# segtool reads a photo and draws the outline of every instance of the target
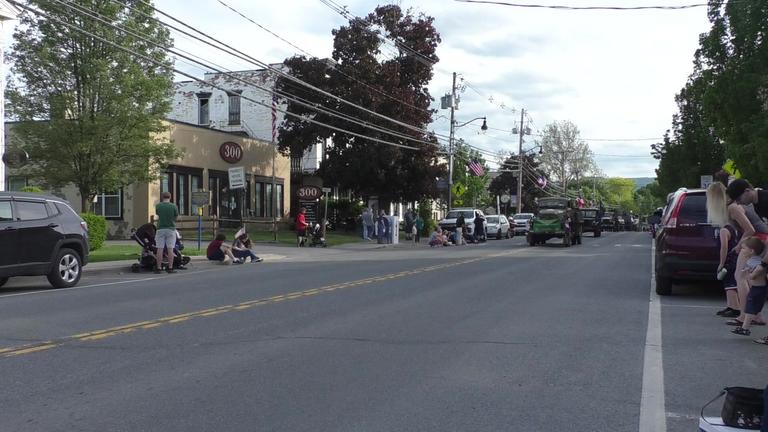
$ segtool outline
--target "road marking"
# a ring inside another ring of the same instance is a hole
[[[651,248],[652,257],[651,270],[650,299],[648,317],[648,323],[644,353],[642,386],[641,397],[639,427],[639,432],[666,432],[666,420],[662,340],[661,303],[660,298],[655,291],[655,246]]]
[[[82,333],[53,340],[28,344],[20,346],[0,348],[0,358],[18,356],[55,348],[66,344],[95,341],[140,330],[150,329],[166,325],[181,323],[196,318],[202,318],[232,312],[246,310],[252,307],[270,304],[307,297],[342,289],[356,287],[406,276],[414,274],[438,270],[477,262],[489,258],[505,257],[528,249],[519,249],[495,254],[412,270],[374,277],[370,277],[354,281],[338,283],[332,285],[242,302],[237,304],[227,305],[151,320],[138,322],[105,329]]]

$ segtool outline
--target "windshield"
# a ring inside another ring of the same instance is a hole
[[[538,203],[539,207],[542,208],[562,209],[566,208],[566,201],[562,199],[540,199]]]
[[[499,220],[498,216],[488,216],[486,219],[488,224],[495,224],[499,222]]]
[[[532,215],[530,214],[518,214],[514,216],[513,215],[513,219],[520,220],[526,220],[531,219]]]
[[[595,218],[597,214],[597,212],[595,211],[583,211],[584,217],[591,218]]]
[[[461,213],[463,214],[465,219],[474,219],[475,215],[473,210],[468,210],[460,211],[454,210],[449,212],[448,213],[445,218],[448,219],[455,219],[459,217],[457,216]]]

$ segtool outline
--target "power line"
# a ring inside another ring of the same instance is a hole
[[[36,15],[41,16],[79,32],[148,62],[154,64],[159,67],[169,70],[222,91],[227,91],[225,88],[198,78],[192,75],[177,69],[162,62],[124,47],[97,35],[82,29],[75,25],[61,20],[47,13],[34,9],[14,0],[7,0],[12,4],[24,10],[26,10]],[[360,134],[320,122],[305,116],[301,116],[276,107],[277,111],[326,128],[351,135],[357,137],[380,143],[397,147],[415,150],[419,150],[419,148],[399,144]],[[262,106],[273,109],[272,105],[247,97],[241,98]]]
[[[275,93],[293,102],[312,110],[356,124],[375,131],[380,132],[411,141],[429,145],[434,145],[434,143],[422,140],[399,133],[390,129],[385,129],[334,110],[323,107],[318,104],[309,102],[292,94],[266,88],[252,81],[245,79],[233,74],[223,71],[203,62],[197,61],[177,52],[173,49],[145,38],[129,30],[117,26],[105,19],[105,17],[97,12],[92,13],[86,9],[82,8],[71,3],[60,0],[52,0],[83,15],[96,20],[105,25],[132,36],[147,43],[171,53],[194,62],[210,70],[223,74],[232,79],[251,86],[263,91],[267,94]]]
[[[410,108],[425,112],[430,113],[430,110],[410,104],[397,97],[391,95],[346,73],[340,69],[341,65],[332,58],[328,58],[327,60],[332,63],[332,69],[336,70],[339,74],[372,90],[373,91]],[[250,22],[304,54],[312,58],[318,58],[318,57],[310,53],[279,35],[263,25],[259,23],[239,10],[221,0],[217,0],[219,3],[244,19]]]
[[[266,63],[246,54],[194,27],[157,8],[153,5],[142,0],[138,0],[154,11],[205,37],[230,50],[228,51],[207,41],[198,38],[201,42],[220,50],[269,70],[274,73],[290,80],[301,84],[319,93],[332,98],[337,101],[348,105],[375,116],[404,127],[427,135],[432,132],[403,122],[379,113],[349,101],[304,81]],[[177,31],[183,31],[162,21],[152,16],[147,17]],[[118,0],[112,0],[131,10],[135,10],[131,6]],[[148,15],[139,11],[142,15],[147,16]],[[237,56],[231,52],[239,54]]]
[[[526,4],[505,2],[501,1],[481,0],[453,0],[457,2],[500,5],[512,7],[523,8],[553,9],[560,10],[609,10],[626,11],[649,10],[679,10],[696,8],[701,7],[707,7],[708,3],[701,3],[669,6],[665,5],[657,6],[632,6],[628,7],[624,6],[576,6],[554,5]]]

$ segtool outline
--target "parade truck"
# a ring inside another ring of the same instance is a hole
[[[532,220],[530,224],[530,228],[527,236],[527,241],[530,246],[542,244],[553,238],[562,239],[562,243],[566,248],[574,244],[581,244],[583,225],[583,216],[580,210],[575,206],[573,201],[566,198],[553,197],[551,198],[542,198],[538,200],[539,211]]]
[[[600,209],[596,208],[585,208],[580,210],[583,219],[582,232],[592,232],[594,237],[600,237],[602,232],[602,213]]]

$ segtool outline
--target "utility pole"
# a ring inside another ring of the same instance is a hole
[[[517,214],[521,213],[522,207],[522,192],[523,170],[523,154],[522,150],[523,140],[525,132],[524,127],[524,123],[525,109],[521,109],[521,117],[519,133],[519,147],[518,156],[519,160],[517,188]]]
[[[449,167],[448,210],[452,210],[452,199],[453,177],[454,140],[455,124],[456,87],[456,81],[457,75],[455,71],[453,74],[451,103],[450,110],[451,110],[450,119],[449,154]]]

